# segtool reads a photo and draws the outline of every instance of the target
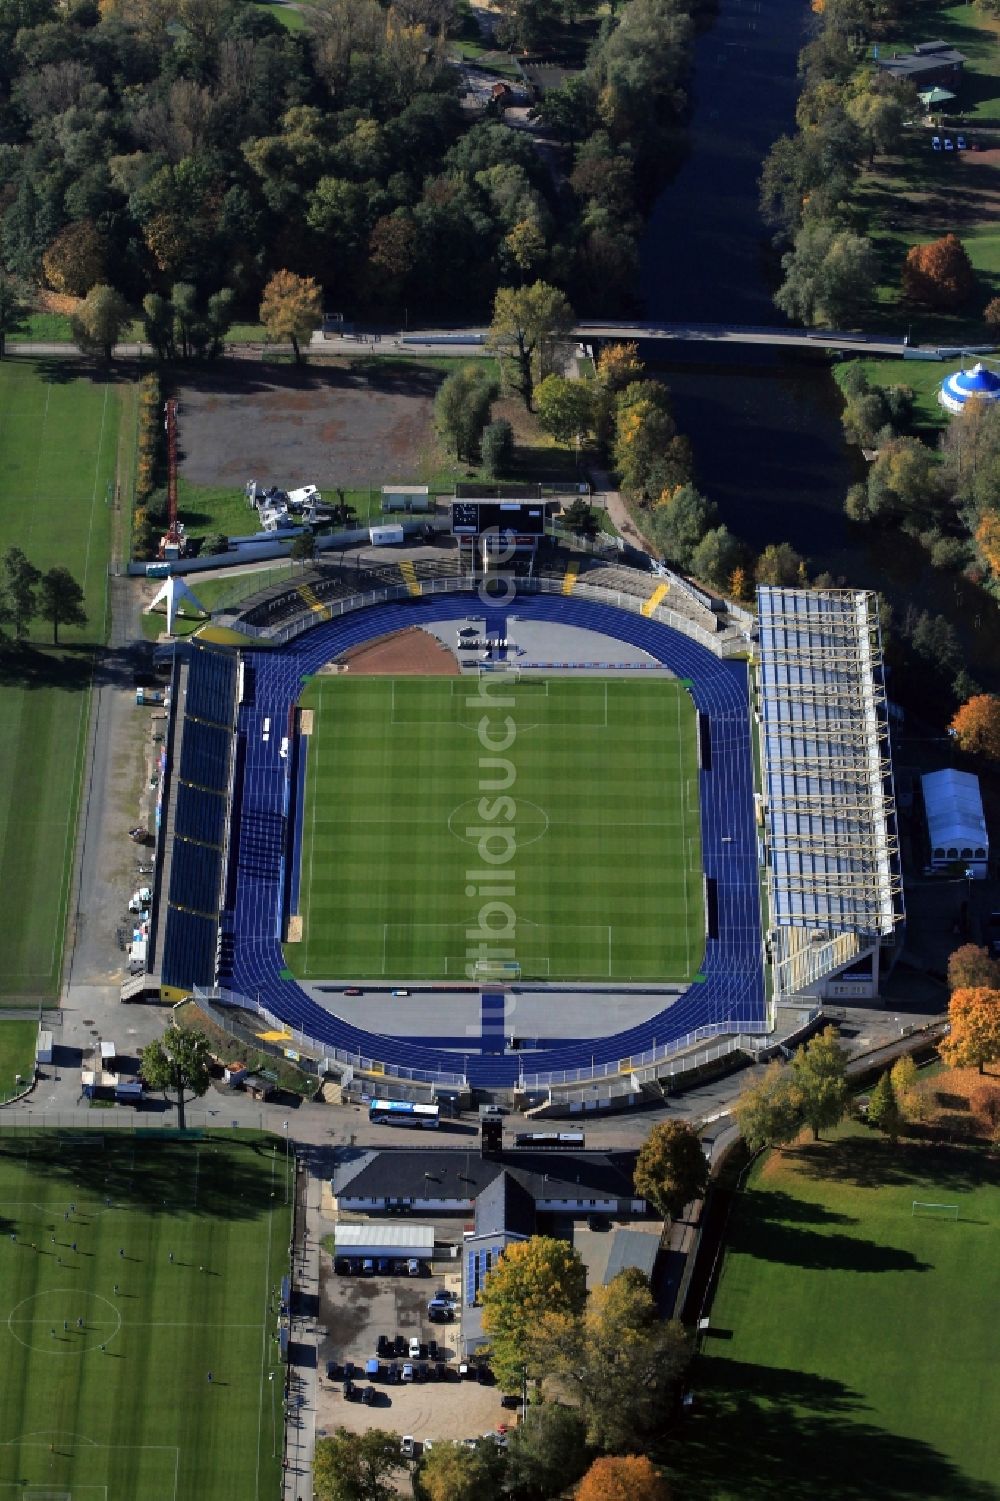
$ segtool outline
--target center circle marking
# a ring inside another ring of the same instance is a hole
[[[521,798],[514,798],[516,805],[514,818],[509,821],[498,819],[491,822],[480,818],[478,808],[480,797],[467,800],[454,809],[448,819],[448,829],[459,841],[475,847],[477,839],[468,836],[465,831],[468,827],[486,828],[500,832],[505,831],[514,833],[516,850],[526,847],[542,839],[549,831],[549,818],[545,810],[532,801]],[[506,794],[482,794],[490,800]]]
[[[121,1315],[115,1304],[100,1294],[66,1287],[51,1289],[34,1294],[16,1304],[8,1315],[7,1324],[10,1333],[24,1348],[53,1354],[78,1355],[107,1344],[116,1337],[121,1328]],[[81,1316],[85,1320],[81,1329],[76,1322]]]

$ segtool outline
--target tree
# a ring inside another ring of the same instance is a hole
[[[551,373],[541,381],[535,392],[539,422],[544,430],[561,442],[569,443],[580,438],[592,428],[594,413],[594,398],[590,384],[581,380],[571,380]]]
[[[802,1122],[793,1076],[790,1071],[777,1062],[772,1062],[762,1076],[743,1090],[733,1107],[733,1116],[750,1151],[756,1151],[764,1147],[781,1146],[794,1138]]]
[[[654,1125],[639,1151],[634,1172],[634,1184],[636,1192],[666,1217],[676,1218],[688,1203],[703,1193],[708,1181],[708,1166],[697,1132],[685,1122],[667,1121]]]
[[[983,317],[992,334],[996,335],[1000,328],[1000,297],[994,297],[989,301],[984,309]]]
[[[142,1051],[141,1074],[148,1087],[164,1092],[173,1091],[176,1096],[179,1129],[185,1129],[185,1105],[188,1098],[201,1098],[207,1091],[210,1079],[208,1038],[202,1033],[169,1024],[162,1038],[147,1045]]]
[[[1000,1089],[984,1080],[976,1083],[969,1091],[969,1106],[972,1114],[992,1140],[996,1143],[1000,1137]]]
[[[506,1467],[504,1455],[492,1439],[483,1439],[472,1449],[450,1443],[436,1443],[432,1452],[424,1457],[418,1471],[420,1489],[428,1501],[498,1501],[503,1489],[503,1478]]]
[[[490,1340],[490,1364],[501,1387],[506,1391],[519,1391],[525,1366],[533,1373],[531,1333],[543,1315],[580,1315],[586,1299],[586,1270],[578,1253],[564,1241],[535,1235],[525,1241],[507,1246],[500,1260],[487,1277],[481,1296],[483,1328]]]
[[[22,331],[29,308],[26,292],[18,280],[8,275],[0,268],[0,360],[5,356],[7,337],[13,333]]]
[[[511,466],[514,453],[514,438],[512,425],[505,418],[487,423],[480,436],[480,455],[482,468],[487,477],[492,479],[504,474]]]
[[[744,547],[723,524],[709,530],[697,545],[691,557],[690,570],[695,577],[719,589],[724,589],[728,580],[744,558]]]
[[[857,321],[871,304],[878,276],[878,260],[872,242],[850,230],[822,220],[809,219],[796,234],[793,249],[781,258],[785,280],[774,297],[775,305],[788,316],[807,324],[841,326]]]
[[[682,569],[689,570],[700,540],[718,523],[718,512],[715,504],[700,494],[691,483],[663,492],[651,515],[651,528],[655,540],[669,560]]]
[[[975,273],[961,240],[952,232],[928,244],[912,246],[907,254],[902,275],[904,294],[913,301],[931,308],[952,309],[961,307],[969,298],[975,286]]]
[[[985,510],[980,518],[975,531],[975,540],[988,567],[996,580],[1000,581],[1000,513],[992,510]]]
[[[311,531],[304,531],[294,538],[289,550],[289,555],[292,561],[304,564],[314,558],[316,554],[316,539]]]
[[[82,352],[101,355],[108,363],[112,360],[114,347],[130,321],[130,313],[127,305],[118,292],[108,285],[98,284],[91,288],[83,302],[71,317],[72,338]]]
[[[55,566],[42,576],[39,584],[38,613],[53,626],[53,644],[58,646],[58,634],[60,625],[84,626],[87,621],[82,588],[65,567]]]
[[[847,1102],[846,1054],[839,1042],[836,1029],[828,1026],[794,1054],[791,1063],[798,1102],[803,1118],[813,1131],[814,1139],[818,1141],[822,1128],[836,1125],[842,1119]]]
[[[397,1435],[377,1429],[369,1429],[362,1433],[353,1433],[339,1426],[332,1436],[319,1439],[316,1444],[313,1466],[313,1491],[317,1501],[396,1501],[397,1491],[393,1477],[404,1465]]]
[[[950,723],[949,730],[963,751],[1000,761],[1000,696],[989,694],[979,694],[972,697],[958,709]]]
[[[890,1072],[886,1071],[880,1077],[870,1097],[867,1114],[868,1121],[891,1140],[896,1141],[902,1120],[902,1115],[895,1094]]]
[[[598,382],[611,392],[615,393],[641,378],[644,371],[644,365],[639,356],[637,343],[607,343],[597,356],[596,369]]]
[[[523,398],[527,410],[532,411],[535,383],[548,373],[554,345],[567,335],[576,321],[573,311],[563,292],[542,281],[538,281],[529,286],[520,288],[500,288],[496,293],[492,320],[488,334],[488,344],[508,367],[513,369],[515,387]]]
[[[762,552],[757,562],[755,570],[755,580],[758,585],[793,586],[799,582],[803,560],[789,543],[768,544]]]
[[[96,283],[100,282],[105,273],[106,259],[106,242],[91,220],[85,219],[68,225],[60,231],[43,255],[42,266],[48,285],[57,291],[79,297],[85,296]]]
[[[229,548],[229,539],[226,533],[213,533],[207,535],[203,542],[201,552],[206,555],[221,555],[227,553]]]
[[[661,1429],[673,1393],[691,1355],[681,1324],[661,1321],[647,1279],[637,1269],[629,1269],[592,1292],[582,1320],[542,1319],[537,1332],[537,1340],[557,1385],[578,1400],[586,1422],[588,1444],[603,1451],[626,1451]]]
[[[919,1087],[917,1067],[912,1056],[907,1054],[899,1058],[893,1066],[890,1073],[893,1091],[902,1121],[914,1123],[924,1120],[929,1112],[927,1099]]]
[[[40,572],[17,547],[11,547],[4,553],[0,575],[0,631],[9,626],[15,640],[24,640],[29,633],[31,622],[37,613],[38,605],[36,591],[41,578]]]
[[[673,446],[678,442],[667,389],[659,381],[635,381],[616,394],[614,410],[615,432],[612,455],[622,488],[637,498],[645,498],[686,482],[689,476],[689,457]]]
[[[585,1475],[576,1493],[575,1501],[669,1501],[669,1492],[664,1480],[648,1458],[632,1455],[621,1458],[600,1458],[595,1461]]]
[[[578,497],[563,511],[561,519],[567,529],[587,539],[593,539],[597,534],[599,526],[593,510],[587,501],[582,498]]]
[[[146,340],[152,345],[158,358],[162,360],[174,359],[176,351],[174,336],[174,312],[171,301],[157,293],[149,293],[143,298],[142,307],[143,327]]]
[[[586,1425],[580,1413],[574,1408],[551,1400],[532,1406],[526,1421],[511,1436],[508,1448],[508,1487],[518,1501],[546,1501],[579,1478],[586,1466]]]
[[[949,1034],[940,1043],[939,1050],[944,1061],[952,1068],[976,1067],[981,1075],[986,1065],[1000,1058],[1000,990],[984,987],[972,987],[957,990],[952,994],[949,1004]]]
[[[308,340],[322,317],[322,292],[317,282],[312,277],[300,277],[287,270],[279,270],[271,278],[264,289],[259,311],[260,320],[267,332],[268,337],[276,341],[287,340],[291,343],[295,362],[301,362],[300,341]]]
[[[481,369],[467,363],[446,378],[436,394],[434,405],[435,422],[446,443],[460,461],[474,464],[483,430],[489,423],[492,403],[497,395],[497,386],[485,376]]]
[[[947,967],[948,986],[950,990],[982,987],[1000,990],[1000,960],[991,959],[988,948],[965,943],[949,956]]]

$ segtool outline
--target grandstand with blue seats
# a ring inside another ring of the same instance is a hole
[[[167,900],[158,904],[162,935],[158,964],[161,993],[171,999],[189,992],[192,987],[213,984],[217,977],[220,923],[226,868],[234,762],[236,701],[239,664],[235,654],[198,644],[178,664],[173,699],[179,712],[172,743],[176,747],[174,764],[167,767],[166,819],[163,828],[163,863],[161,881]]]

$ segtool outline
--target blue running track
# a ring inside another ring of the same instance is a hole
[[[602,633],[644,649],[680,677],[691,680],[695,705],[710,720],[711,768],[700,772],[703,865],[717,900],[717,936],[708,936],[701,980],[659,1015],[629,1030],[601,1039],[548,1042],[537,1052],[507,1055],[492,1051],[499,1039],[464,1039],[460,1054],[436,1048],[430,1042],[366,1033],[335,1016],[308,997],[294,980],[282,978],[284,963],[280,942],[284,834],[284,763],[278,756],[279,733],[302,690],[302,680],[348,649],[394,630],[420,625],[421,620],[463,618],[471,612],[469,595],[446,595],[373,607],[316,627],[280,650],[247,654],[256,684],[252,702],[241,705],[238,729],[245,749],[245,772],[234,818],[238,820],[236,906],[231,918],[234,936],[231,989],[260,1001],[271,1013],[323,1043],[397,1066],[465,1074],[474,1086],[512,1086],[521,1074],[583,1068],[627,1059],[705,1026],[726,1024],[735,1028],[764,1021],[765,1009],[747,676],[743,663],[719,661],[708,649],[657,622],[604,605],[559,597],[519,596],[511,608],[518,617],[561,622]],[[262,743],[263,719],[272,721],[270,741]]]

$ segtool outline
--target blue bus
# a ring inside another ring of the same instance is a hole
[[[369,1121],[383,1124],[428,1129],[437,1129],[440,1121],[440,1109],[438,1105],[419,1104],[410,1102],[373,1099],[369,1105]]]

